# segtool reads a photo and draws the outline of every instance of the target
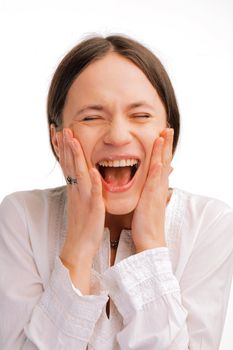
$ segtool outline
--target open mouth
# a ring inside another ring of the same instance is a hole
[[[117,188],[127,185],[133,179],[140,165],[140,161],[137,159],[125,159],[121,160],[105,160],[100,162],[96,164],[96,166],[104,182],[113,187],[119,187]]]

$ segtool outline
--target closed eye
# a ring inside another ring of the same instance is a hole
[[[84,121],[88,121],[100,119],[100,117],[87,117],[89,116],[85,117],[81,120]]]
[[[85,117],[81,120],[84,121],[89,121],[101,119],[101,117],[95,116],[92,117],[88,116],[86,117]],[[152,117],[149,115],[134,115],[131,117],[136,118],[145,118],[147,119]]]
[[[135,115],[132,117],[137,118],[149,118],[152,116],[148,115]]]

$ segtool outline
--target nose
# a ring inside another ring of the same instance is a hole
[[[131,133],[130,126],[127,121],[122,118],[116,118],[108,125],[108,129],[104,137],[104,143],[109,145],[120,146],[126,145],[130,143],[132,139],[132,135]]]

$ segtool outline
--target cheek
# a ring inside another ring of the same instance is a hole
[[[162,130],[164,130],[164,128],[162,124],[160,127],[150,125],[150,127],[149,128],[145,128],[143,132],[142,146],[144,149],[145,155],[143,167],[142,172],[143,181],[144,181],[148,173],[150,165],[151,156],[155,140],[158,138]]]
[[[153,147],[155,140],[159,137],[160,133],[164,128],[163,127],[159,128],[153,128],[153,126],[149,128],[146,128],[143,133],[143,145],[145,152],[145,158],[146,160],[150,159]]]

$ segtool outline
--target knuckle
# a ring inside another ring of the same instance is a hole
[[[76,174],[77,181],[82,181],[83,180],[85,176],[85,172],[83,170],[79,170]]]
[[[100,192],[98,188],[95,187],[97,186],[92,186],[91,190],[91,194],[95,196],[99,196],[100,194]]]
[[[63,158],[61,156],[59,159],[59,163],[62,169],[66,168],[65,167],[65,163]]]
[[[169,160],[165,160],[163,163],[163,167],[166,168],[170,167],[170,161]]]
[[[63,162],[64,160],[64,163],[65,167],[69,167],[70,165],[70,161],[68,156],[65,156]]]
[[[170,167],[171,162],[172,160],[172,158],[173,157],[169,156],[164,160],[163,165],[166,167]]]

